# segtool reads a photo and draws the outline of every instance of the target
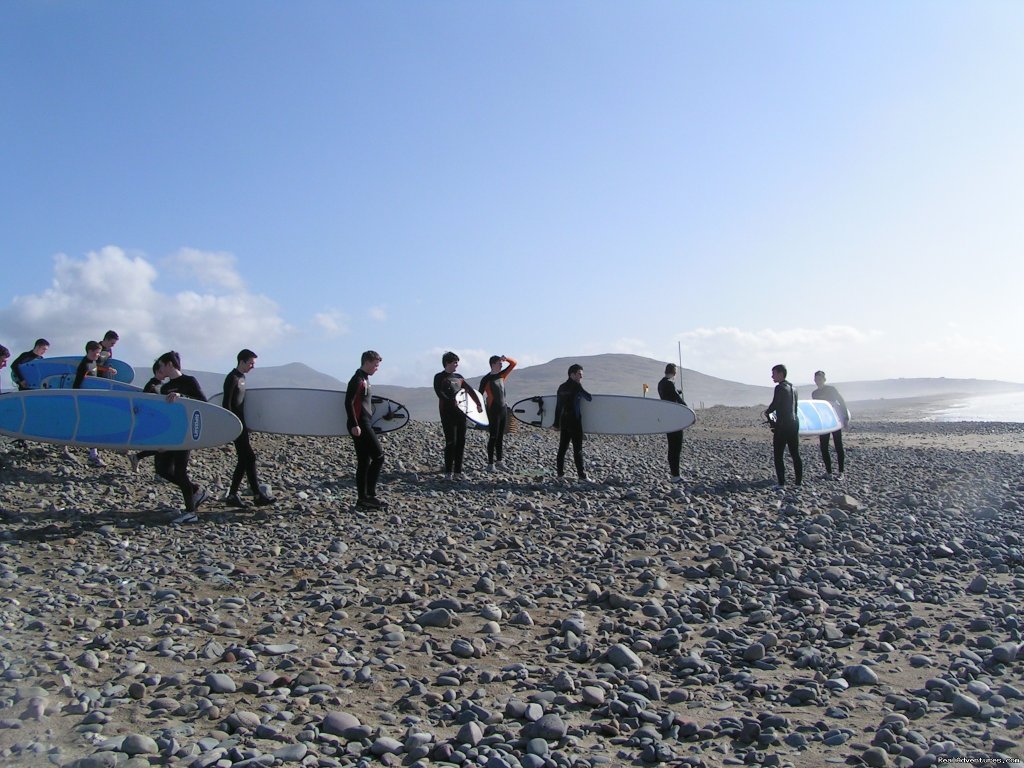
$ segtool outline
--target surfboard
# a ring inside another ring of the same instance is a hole
[[[188,450],[218,446],[233,441],[241,433],[241,423],[235,415],[214,404],[183,397],[170,404],[163,395],[143,393],[73,389],[42,389],[10,393],[0,397],[0,434],[37,441],[119,450]]]
[[[458,406],[466,416],[469,421],[476,426],[484,428],[488,427],[489,423],[489,419],[485,408],[478,412],[476,404],[471,398],[464,387],[456,394],[456,402]],[[478,391],[475,390],[480,400],[481,404],[485,403],[484,395]]]
[[[349,436],[345,407],[346,391],[296,388],[247,388],[244,403],[246,423],[250,431],[299,436]],[[370,394],[373,407],[372,425],[376,433],[392,432],[407,425],[411,416],[405,406],[393,400]],[[221,404],[223,393],[218,393],[210,398],[211,402]]]
[[[63,356],[43,358],[19,365],[19,370],[26,383],[33,388],[40,388],[43,380],[55,375],[70,374],[73,378],[83,356]],[[118,371],[112,379],[126,383],[131,383],[135,377],[133,366],[124,361],[112,358],[107,364]]]
[[[833,406],[829,401],[821,400],[807,399],[798,401],[799,434],[803,436],[809,436],[827,434],[844,428]]]
[[[630,396],[593,394],[593,400],[581,402],[581,415],[584,432],[592,434],[653,434],[673,432],[687,428],[695,423],[695,414],[688,406],[664,400]],[[556,395],[548,395],[523,399],[513,404],[512,413],[516,419],[532,426],[553,427]]]
[[[110,390],[136,392],[143,392],[142,388],[135,385],[113,379],[109,379],[95,376],[85,376],[80,388],[94,390]],[[41,389],[69,389],[73,388],[75,373],[64,373],[47,377],[41,381]]]

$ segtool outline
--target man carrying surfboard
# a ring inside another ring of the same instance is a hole
[[[114,330],[107,330],[100,343],[101,348],[97,360],[97,368],[96,375],[101,377],[110,379],[115,377],[117,373],[117,369],[111,366],[110,362],[113,357],[113,348],[119,340],[119,336]]]
[[[85,377],[97,375],[98,360],[102,347],[100,343],[95,341],[88,341],[85,348],[86,353],[78,365],[73,384],[74,390],[82,387]],[[97,449],[93,447],[88,449],[88,459],[90,464],[95,467],[104,467],[105,463],[98,453]]]
[[[778,487],[785,488],[785,472],[783,454],[787,447],[794,466],[795,483],[798,487],[802,482],[802,461],[799,454],[799,424],[797,408],[798,400],[797,391],[787,379],[786,365],[778,364],[772,367],[772,379],[776,384],[772,402],[764,412],[766,418],[775,413],[776,423],[773,433],[773,451]]]
[[[23,378],[20,371],[20,366],[41,358],[45,355],[49,348],[50,344],[45,338],[40,338],[35,341],[32,350],[21,353],[11,364],[11,372],[12,382],[17,386],[19,390],[27,390],[32,388],[29,385]]]
[[[556,473],[559,480],[564,477],[565,456],[570,442],[573,447],[573,458],[580,482],[586,480],[582,451],[583,441],[583,431],[581,407],[581,400],[592,401],[592,396],[582,387],[583,367],[577,363],[568,368],[568,379],[557,388],[554,424],[560,431],[559,447],[556,457]]]
[[[487,471],[504,470],[503,455],[503,440],[507,422],[507,413],[505,381],[517,364],[516,360],[503,355],[494,355],[489,360],[490,372],[481,378],[480,389],[485,398],[485,408],[488,418],[489,439],[487,445]],[[508,363],[503,369],[501,363]]]
[[[680,471],[680,459],[683,440],[683,430],[666,433],[668,445],[668,461],[670,469],[670,482],[681,482]],[[677,373],[677,368],[675,364],[670,363],[665,366],[665,375],[658,385],[659,399],[686,405],[681,393],[675,386],[674,379]]]
[[[245,374],[253,369],[257,355],[249,349],[242,349],[236,356],[237,366],[227,374],[223,385],[222,406],[236,415],[242,423],[242,431],[234,441],[237,459],[225,503],[229,506],[240,508],[246,506],[237,494],[243,477],[247,479],[251,490],[255,498],[254,505],[259,506],[271,505],[274,501],[262,492],[256,469],[256,455],[251,446],[248,429],[246,424],[244,403],[246,391]]]
[[[208,495],[205,489],[191,481],[188,475],[189,450],[171,450],[160,453],[156,459],[157,474],[162,478],[177,485],[181,491],[186,510],[172,521],[176,523],[189,522],[197,519],[196,512],[199,506],[206,500]],[[181,397],[185,397],[206,402],[206,398],[197,380],[193,377],[182,373],[180,355],[173,350],[160,356],[157,360],[159,367],[154,375],[159,379],[169,379],[160,387],[160,393],[166,396],[167,402],[173,402]]]
[[[814,380],[817,387],[812,393],[811,398],[817,400],[825,400],[832,404],[843,428],[847,427],[850,417],[849,410],[844,399],[833,385],[826,385],[826,376],[823,371],[819,370],[814,373]],[[826,471],[826,479],[833,479],[833,469],[829,449],[829,439],[833,437],[837,458],[838,472],[834,479],[842,481],[845,463],[845,455],[842,437],[842,428],[833,432],[819,435],[820,448]]]
[[[386,502],[377,498],[377,483],[384,461],[384,453],[372,424],[373,407],[369,377],[376,373],[382,361],[381,355],[372,349],[362,353],[360,368],[355,371],[347,386],[345,397],[345,408],[347,416],[347,427],[353,439],[356,456],[356,474],[357,506],[372,509],[383,509],[387,507]]]
[[[467,427],[465,415],[459,407],[456,398],[460,390],[464,389],[475,404],[478,412],[483,412],[483,406],[476,392],[456,370],[460,360],[456,353],[447,350],[442,357],[443,370],[434,375],[433,386],[439,401],[439,410],[445,442],[444,451],[444,479],[459,481],[463,479],[462,471]]]

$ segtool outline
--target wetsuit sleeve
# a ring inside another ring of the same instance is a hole
[[[348,385],[345,398],[345,407],[347,418],[347,429],[350,431],[359,425],[361,413],[363,389],[363,381],[357,376],[353,376]]]
[[[781,393],[782,383],[776,385],[773,395],[773,399],[769,406],[765,410],[766,415],[775,412],[778,416],[778,410],[781,406]]]
[[[467,391],[468,395],[474,402],[477,406],[482,408],[483,406],[477,393],[470,383],[463,378],[461,384],[463,389]]]
[[[238,387],[237,386],[238,380],[236,376],[228,374],[225,379],[223,387],[222,403],[222,407],[237,414],[235,399],[237,394]]]
[[[183,383],[182,381],[183,386],[180,392],[183,396],[200,401],[207,402],[207,399],[201,388],[198,380],[188,375]]]
[[[517,361],[513,359],[506,356],[507,365],[499,374],[503,380],[507,378],[515,367],[517,366]]]
[[[88,373],[90,361],[86,358],[83,358],[76,370],[75,378],[73,384],[73,388],[76,389],[81,388],[84,378]]]
[[[433,381],[433,386],[435,393],[440,400],[444,400],[446,398],[442,391],[441,386],[444,378],[446,374],[443,371],[436,374]]]

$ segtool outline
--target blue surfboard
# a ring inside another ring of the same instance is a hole
[[[12,437],[44,442],[119,450],[187,450],[217,446],[233,441],[241,433],[241,423],[235,415],[212,403],[182,397],[170,404],[163,395],[143,393],[73,389],[39,389],[0,395],[0,433]]]
[[[109,379],[96,376],[84,376],[80,389],[125,391],[132,392],[143,392],[142,388],[135,385],[123,382],[116,379]],[[75,373],[64,373],[47,377],[41,381],[41,389],[69,389],[73,388]]]
[[[69,373],[74,376],[83,356],[64,356],[43,358],[19,365],[19,370],[23,379],[31,388],[40,388],[44,379],[57,375]],[[108,365],[116,370],[114,380],[129,383],[134,379],[134,370],[132,366],[123,360],[111,359]]]
[[[842,425],[834,408],[829,401],[809,399],[798,401],[799,434],[809,436],[827,434],[842,429]]]

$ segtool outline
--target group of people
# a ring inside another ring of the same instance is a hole
[[[244,349],[237,354],[235,367],[225,376],[221,406],[237,415],[242,424],[242,430],[234,441],[236,463],[224,502],[231,507],[245,507],[238,493],[243,479],[248,481],[256,506],[265,506],[273,503],[258,478],[256,455],[251,445],[245,418],[244,406],[246,386],[245,374],[253,369],[257,356],[252,350]],[[128,456],[134,472],[142,459],[152,457],[157,476],[177,486],[181,492],[185,511],[175,519],[177,523],[195,519],[197,510],[210,497],[207,490],[190,479],[188,471],[190,450],[165,450],[134,452]],[[179,352],[169,351],[156,359],[152,366],[152,377],[143,388],[144,392],[163,395],[170,403],[182,397],[208,401],[196,377],[183,373]],[[85,346],[85,353],[76,367],[72,388],[79,389],[84,386],[86,377],[115,378],[118,372],[112,364],[114,347],[119,340],[119,334],[109,329],[99,341],[89,340]],[[44,357],[51,344],[44,338],[39,338],[31,349],[18,356],[11,365],[11,377],[20,391],[32,388],[21,372],[21,366]],[[89,463],[101,468],[105,463],[95,448],[89,448]],[[11,352],[0,344],[0,369],[6,366]]]
[[[453,483],[462,481],[468,419],[459,402],[461,392],[479,413],[486,412],[488,429],[486,470],[492,472],[504,470],[504,436],[507,428],[508,410],[505,382],[518,363],[506,355],[493,355],[489,361],[490,370],[480,381],[480,395],[457,370],[461,358],[450,350],[442,355],[442,369],[433,378],[444,440],[442,478]],[[367,349],[348,384],[345,399],[346,421],[356,454],[356,506],[382,510],[388,504],[377,496],[377,488],[385,454],[372,422],[373,406],[370,381],[383,360],[378,352]],[[244,479],[250,487],[258,507],[274,503],[258,479],[256,454],[252,447],[245,416],[246,375],[254,368],[257,355],[248,348],[238,352],[236,365],[225,378],[221,405],[239,418],[243,428],[234,442],[236,463],[224,502],[231,507],[245,507],[238,493]],[[584,482],[587,478],[583,455],[584,434],[581,402],[593,400],[582,384],[584,369],[579,363],[569,366],[566,380],[557,388],[554,425],[560,433],[555,465],[558,479],[564,478],[566,458],[570,447],[577,477]],[[803,481],[803,466],[799,451],[798,394],[787,378],[787,368],[780,364],[771,369],[775,385],[773,400],[763,414],[773,420],[773,455],[778,487],[785,487],[784,453],[788,450],[792,461],[796,486]],[[135,452],[129,457],[134,471],[143,458],[154,457],[156,475],[179,487],[186,508],[181,519],[192,517],[209,496],[208,491],[188,478],[189,450]],[[180,396],[207,401],[198,380],[183,373],[179,353],[170,351],[157,358],[152,367],[153,375],[144,388],[146,392],[163,394],[171,403]],[[110,329],[99,342],[89,341],[75,374],[73,388],[81,388],[86,376],[114,377],[118,373],[111,363],[118,334]],[[845,466],[842,431],[819,436],[826,477],[842,478]],[[832,402],[844,428],[850,416],[845,402],[834,386],[826,384],[824,371],[816,371],[813,398]],[[20,366],[43,357],[51,345],[42,337],[11,363],[12,377],[19,390],[31,388],[22,375]],[[675,385],[678,368],[669,362],[658,385],[659,399],[686,405],[681,392]],[[683,431],[667,433],[667,453],[670,481],[681,482],[680,465]],[[95,467],[105,464],[95,449],[90,449],[89,460]],[[7,366],[9,350],[0,344],[0,369]],[[838,472],[834,476],[829,444],[834,442]]]
[[[784,453],[788,450],[793,466],[795,485],[801,486],[803,478],[803,465],[799,449],[798,393],[787,378],[788,372],[785,365],[779,364],[772,367],[772,380],[776,383],[772,402],[764,412],[766,418],[775,417],[773,423],[773,455],[778,489],[786,487]],[[827,479],[842,480],[845,466],[845,454],[842,438],[842,429],[819,436],[819,442]],[[849,411],[843,398],[834,386],[826,384],[826,374],[819,369],[814,375],[816,388],[812,393],[811,399],[829,401],[832,405],[844,429],[849,420]],[[829,447],[830,441],[834,443],[837,460],[837,473],[833,475],[833,467]]]

